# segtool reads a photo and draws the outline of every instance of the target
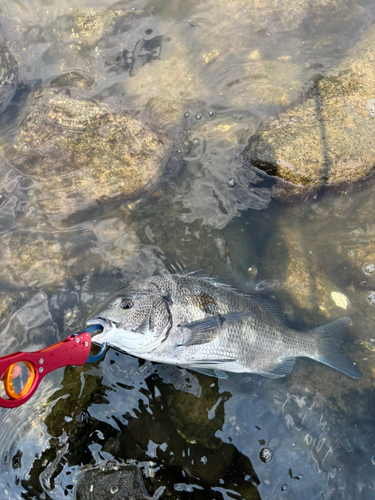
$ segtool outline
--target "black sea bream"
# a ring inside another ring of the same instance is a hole
[[[345,335],[350,319],[345,317],[306,332],[301,332],[288,328],[278,317],[278,310],[272,303],[252,298],[212,279],[191,275],[168,275],[153,277],[138,285],[125,290],[114,298],[89,320],[88,324],[101,324],[104,329],[102,333],[94,337],[93,341],[99,343],[105,342],[127,353],[151,361],[176,365],[210,375],[226,378],[225,372],[246,372],[273,378],[283,377],[292,371],[297,357],[308,357],[334,368],[353,378],[360,378],[362,374],[356,365],[341,349],[341,339]]]

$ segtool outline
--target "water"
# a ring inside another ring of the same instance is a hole
[[[148,494],[163,498],[328,499],[373,498],[375,446],[373,378],[375,357],[374,318],[373,187],[354,194],[324,197],[307,206],[282,207],[271,200],[272,178],[243,166],[238,156],[263,120],[296,101],[310,79],[325,74],[340,61],[375,19],[375,10],[371,1],[261,2],[129,2],[27,1],[1,1],[1,39],[18,62],[18,88],[0,118],[1,135],[0,194],[0,299],[1,353],[41,349],[81,329],[90,313],[111,294],[128,283],[165,270],[172,272],[201,270],[249,292],[276,299],[282,306],[290,325],[303,331],[347,314],[353,320],[344,346],[365,375],[357,382],[307,359],[298,360],[291,377],[277,380],[234,374],[220,381],[171,366],[153,365],[110,349],[98,365],[60,369],[46,377],[35,396],[20,409],[0,410],[0,484],[6,498],[49,499],[74,498],[82,467],[114,461],[140,465]]]

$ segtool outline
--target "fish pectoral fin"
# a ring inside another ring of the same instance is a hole
[[[180,366],[188,368],[194,368],[199,367],[197,368],[204,367],[211,368],[211,366],[219,364],[237,362],[238,360],[234,358],[225,358],[221,359],[195,359],[187,360],[181,365]]]
[[[258,374],[268,378],[280,378],[290,374],[292,371],[294,367],[296,360],[295,356],[290,358],[287,358],[280,362],[274,369],[269,371],[257,372]]]
[[[181,329],[184,335],[184,342],[180,343],[179,346],[198,345],[208,343],[216,339],[220,333],[221,327],[236,323],[248,317],[253,316],[253,313],[245,311],[241,311],[239,312],[233,312],[225,314],[219,314],[187,324],[181,325]]]
[[[211,377],[215,377],[221,379],[228,379],[228,377],[227,373],[223,371],[218,369],[200,368],[195,368],[189,367],[189,370],[197,372]]]

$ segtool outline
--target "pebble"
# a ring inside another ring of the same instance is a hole
[[[375,291],[370,291],[369,293],[368,291],[367,298],[368,300],[371,305],[375,305]]]
[[[375,270],[375,266],[374,264],[370,262],[365,262],[367,263],[363,264],[362,269],[365,274],[369,275],[373,274]]]
[[[266,447],[260,451],[260,458],[262,462],[267,463],[271,462],[273,458],[273,453],[271,449]]]

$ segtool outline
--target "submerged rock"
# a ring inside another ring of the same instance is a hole
[[[375,131],[375,28],[371,28],[352,50],[346,59],[330,74],[316,81],[299,102],[279,115],[268,119],[256,134],[250,138],[249,144],[242,153],[243,160],[286,182],[280,182],[274,192],[274,198],[282,202],[289,203],[297,202],[315,196],[321,189],[348,190],[367,181],[373,174],[375,143],[373,139]]]
[[[83,45],[92,45],[98,42],[109,27],[111,22],[115,16],[116,13],[103,7],[83,7],[76,10],[73,14],[72,19],[73,17],[74,28],[72,28],[72,37],[80,38]]]
[[[318,202],[308,205],[288,208],[276,215],[277,229],[270,237],[259,265],[259,276],[278,285],[273,288],[272,293],[278,302],[283,305],[287,318],[295,324],[297,329],[307,330],[329,322],[339,317],[348,316],[351,320],[348,335],[344,338],[346,352],[356,362],[363,373],[364,378],[354,383],[347,377],[343,378],[341,390],[355,389],[359,392],[373,387],[375,372],[375,348],[373,335],[375,282],[375,254],[374,250],[375,228],[372,219],[374,208],[374,188],[372,187],[360,192],[340,197],[326,197]],[[316,363],[310,365],[311,369],[309,376],[317,377],[319,390],[328,396],[331,391],[339,392],[335,386],[335,376],[329,383],[319,375],[325,368]]]
[[[144,64],[131,78],[126,80],[125,85],[126,92],[138,106],[145,107],[153,120],[165,126],[177,123],[181,120],[185,102],[207,94],[194,64],[194,60],[188,48],[181,44],[177,44],[177,47],[163,49],[162,57],[153,60],[151,64]]]
[[[0,113],[4,110],[10,102],[15,94],[18,83],[18,67],[17,63],[15,59],[6,46],[0,44]]]
[[[126,112],[111,109],[108,105],[90,100],[78,89],[63,89],[55,88],[36,91],[30,98],[13,151],[9,151],[8,156],[23,174],[37,176],[39,187],[29,194],[36,204],[40,204],[45,212],[58,218],[63,218],[79,210],[83,210],[99,202],[137,195],[147,186],[157,181],[166,149],[163,140],[153,131]]]
[[[267,246],[262,263],[262,270],[267,280],[273,281],[278,280],[280,284],[279,297],[284,304],[292,304],[294,308],[286,306],[285,312],[290,320],[301,319],[312,327],[316,326],[319,322],[323,324],[334,318],[346,315],[335,304],[330,295],[332,291],[336,290],[326,273],[321,271],[321,253],[317,253],[316,248],[300,228],[301,221],[298,217],[294,223],[287,219],[279,218],[279,231],[272,235]],[[284,271],[280,274],[280,267]],[[315,232],[313,227],[310,232]]]
[[[31,235],[23,231],[13,233],[3,238],[0,253],[1,259],[4,264],[0,273],[1,279],[5,282],[15,285],[28,286],[38,284],[46,287],[59,282],[64,278],[65,274],[64,263],[66,256],[60,243],[56,240],[46,235],[36,234]]]
[[[92,469],[84,471],[79,481],[77,489],[77,500],[120,500],[124,499],[141,500],[151,499],[152,497],[148,496],[142,481],[140,471],[138,467],[133,465],[116,464],[110,462],[103,467],[96,467]]]

